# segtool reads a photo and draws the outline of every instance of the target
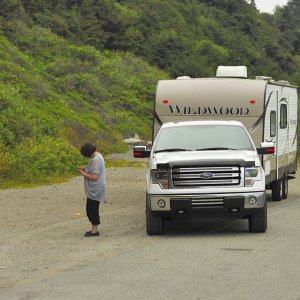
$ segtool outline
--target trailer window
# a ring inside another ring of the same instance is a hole
[[[270,114],[270,135],[271,137],[275,137],[276,135],[276,113],[275,111],[271,111]]]
[[[287,128],[287,105],[285,104],[281,104],[280,107],[280,128],[282,129]]]

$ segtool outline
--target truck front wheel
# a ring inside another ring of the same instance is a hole
[[[150,235],[158,235],[163,234],[164,230],[164,223],[162,217],[152,212],[150,209],[148,197],[148,194],[146,197],[146,220],[147,234]]]
[[[250,216],[249,219],[249,228],[250,232],[257,232],[255,233],[265,232],[267,229],[267,203],[265,203],[264,207],[258,212],[255,214]]]

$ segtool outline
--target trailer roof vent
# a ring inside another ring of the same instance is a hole
[[[275,82],[281,84],[286,85],[290,85],[290,82],[285,80],[279,80]]]
[[[216,77],[227,78],[247,78],[247,67],[245,66],[219,66],[216,73]]]
[[[271,81],[272,79],[272,77],[264,76],[256,76],[256,80],[260,80]]]
[[[191,77],[189,76],[180,76],[175,79],[178,79],[180,80],[185,79],[191,79]]]

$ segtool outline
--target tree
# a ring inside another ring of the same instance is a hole
[[[255,0],[251,0],[250,5],[254,8],[256,9],[256,5]]]

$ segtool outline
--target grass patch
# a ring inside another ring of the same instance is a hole
[[[118,160],[106,159],[105,164],[106,164],[106,168],[115,167],[129,167],[138,168],[147,167],[147,162],[143,162],[139,161],[139,162],[123,160]]]
[[[59,184],[64,183],[71,179],[71,176],[66,177],[66,176],[55,176],[51,177],[43,178],[39,178],[35,181],[27,182],[22,182],[12,181],[14,180],[0,182],[0,190],[3,189],[22,188],[32,188],[45,185]]]
[[[18,181],[14,180],[0,181],[0,189],[23,188],[32,188],[45,185],[61,184],[69,181],[72,177],[76,176],[76,172],[74,174],[66,176],[62,176],[56,175],[45,177],[30,178],[27,182],[25,179]],[[105,159],[106,168],[118,167],[123,168],[129,167],[134,168],[142,168],[147,167],[147,163],[139,161],[140,162],[121,160],[115,160]]]

